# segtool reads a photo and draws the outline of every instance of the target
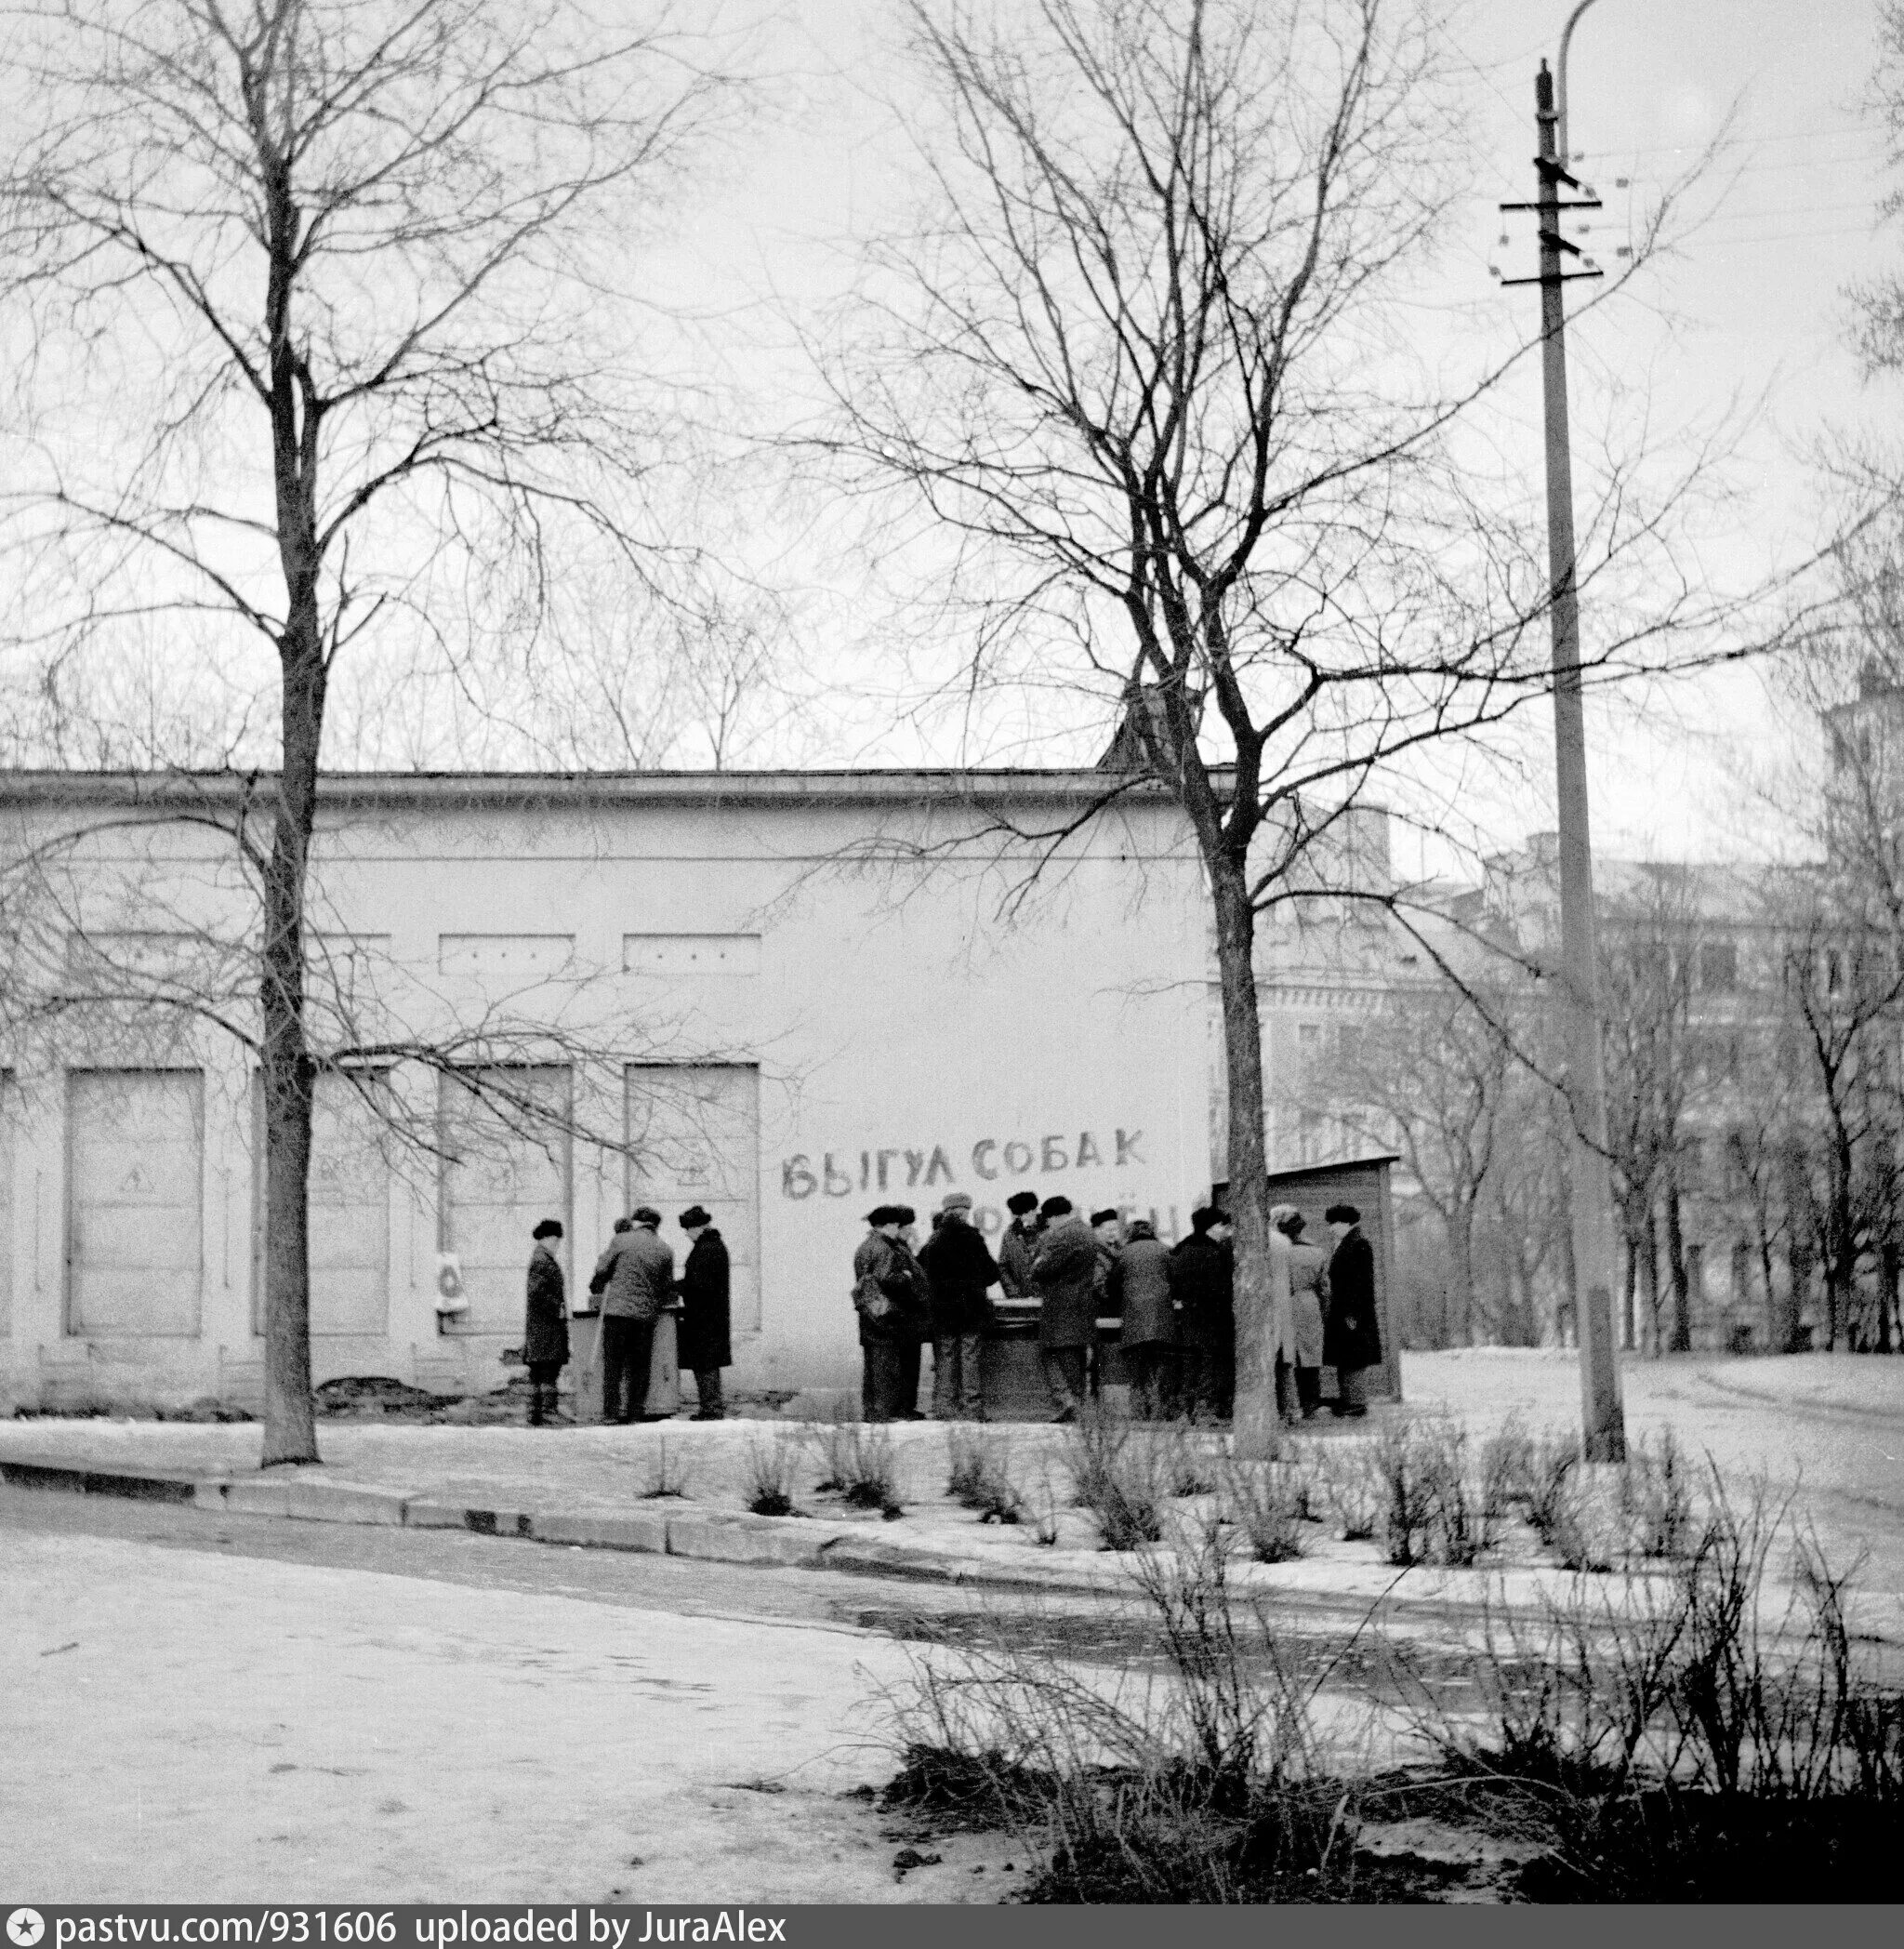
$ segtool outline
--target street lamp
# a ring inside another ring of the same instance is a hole
[[[1585,1459],[1616,1463],[1625,1457],[1623,1410],[1613,1321],[1614,1226],[1598,1000],[1597,952],[1586,769],[1566,368],[1564,284],[1576,276],[1599,276],[1591,266],[1574,273],[1562,270],[1563,254],[1580,255],[1559,232],[1563,209],[1598,206],[1589,196],[1562,206],[1560,186],[1581,191],[1567,168],[1565,84],[1567,57],[1575,26],[1593,0],[1579,0],[1566,22],[1560,45],[1558,87],[1543,61],[1537,81],[1540,275],[1503,283],[1538,283],[1541,289],[1543,379],[1562,949],[1562,994],[1567,1030],[1567,1093],[1571,1116],[1571,1213]]]
[[[1571,153],[1568,146],[1567,78],[1568,55],[1571,39],[1577,23],[1595,0],[1579,0],[1563,29],[1556,65],[1554,100],[1556,145],[1561,165],[1566,167]]]

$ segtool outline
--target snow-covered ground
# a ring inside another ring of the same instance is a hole
[[[787,1445],[800,1506],[835,1520],[863,1520],[872,1533],[1004,1570],[1098,1576],[1107,1569],[1089,1518],[1065,1509],[1056,1547],[1038,1547],[1032,1528],[985,1525],[946,1498],[946,1430],[930,1423],[889,1429],[905,1518],[892,1524],[840,1510],[836,1499],[816,1497],[824,1430],[760,1419],[720,1424],[678,1423],[621,1429],[325,1423],[321,1429],[324,1476],[456,1502],[524,1510],[625,1511],[667,1479],[680,1481],[692,1504],[739,1511],[754,1452]],[[1814,1528],[1834,1564],[1866,1554],[1865,1590],[1904,1599],[1904,1359],[1813,1354],[1785,1359],[1689,1358],[1625,1363],[1623,1374],[1629,1433],[1635,1443],[1669,1432],[1701,1470],[1708,1460],[1730,1496],[1747,1496],[1755,1476]],[[1578,1359],[1559,1350],[1477,1349],[1404,1357],[1404,1387],[1409,1410],[1454,1415],[1480,1440],[1514,1412],[1534,1431],[1578,1425]],[[0,1425],[0,1453],[61,1456],[218,1475],[255,1469],[260,1439],[256,1425],[30,1420]],[[1251,1572],[1261,1588],[1366,1597],[1384,1587],[1390,1578],[1374,1545],[1332,1543],[1313,1531],[1306,1560]],[[1069,1502],[1062,1429],[1020,1425],[995,1431],[1010,1447],[1012,1473],[1034,1507]],[[1368,1439],[1368,1427],[1321,1420],[1305,1439],[1324,1448]],[[1410,1590],[1458,1594],[1479,1576],[1411,1572]],[[1524,1538],[1506,1558],[1523,1566],[1532,1562]]]
[[[841,1791],[883,1783],[894,1769],[878,1714],[879,1689],[904,1677],[906,1648],[874,1635],[800,1622],[679,1615],[579,1600],[553,1580],[547,1595],[146,1545],[111,1537],[9,1533],[0,1592],[0,1694],[7,1698],[7,1757],[0,1767],[0,1834],[17,1893],[40,1902],[863,1902],[997,1900],[1005,1858],[1025,1857],[999,1835],[945,1843],[945,1863],[896,1883],[878,1816]]]

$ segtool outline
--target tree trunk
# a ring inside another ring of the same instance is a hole
[[[1622,1350],[1632,1352],[1636,1351],[1636,1297],[1639,1243],[1629,1228],[1623,1238],[1625,1249],[1621,1322]]]
[[[315,1073],[305,1041],[305,958],[302,935],[310,843],[313,827],[325,671],[319,645],[313,585],[308,603],[296,600],[283,651],[283,760],[263,902],[261,1070],[265,1109],[265,1365],[263,1464],[309,1463],[319,1460],[311,1384],[307,1194]]]
[[[1560,1220],[1558,1239],[1561,1270],[1561,1311],[1556,1314],[1556,1341],[1561,1346],[1579,1346],[1580,1321],[1580,1285],[1572,1223],[1572,1186],[1570,1170],[1560,1173]],[[1528,1344],[1539,1345],[1538,1329]],[[1630,1288],[1627,1315],[1630,1324]]]
[[[1802,1324],[1802,1314],[1809,1295],[1813,1266],[1813,1232],[1811,1200],[1805,1182],[1803,1158],[1796,1144],[1788,1147],[1784,1159],[1784,1189],[1788,1240],[1788,1280],[1777,1347],[1787,1354],[1798,1351]]]
[[[1881,1279],[1878,1294],[1876,1352],[1888,1355],[1893,1350],[1892,1319],[1899,1288],[1900,1262],[1899,1243],[1894,1231],[1887,1226],[1881,1249]]]
[[[1644,1222],[1642,1270],[1644,1294],[1646,1301],[1648,1319],[1648,1351],[1657,1359],[1661,1347],[1658,1226],[1656,1208],[1649,1197]]]
[[[1678,1353],[1691,1351],[1690,1286],[1684,1241],[1681,1192],[1675,1173],[1668,1176],[1665,1196],[1668,1256],[1673,1300],[1670,1350]]]
[[[1205,850],[1212,886],[1229,1110],[1227,1204],[1235,1225],[1236,1397],[1233,1448],[1239,1456],[1263,1458],[1273,1453],[1279,1439],[1272,1335],[1263,1054],[1253,960],[1254,916],[1243,869],[1223,853]]]
[[[1773,1352],[1789,1351],[1790,1333],[1783,1318],[1780,1304],[1775,1289],[1775,1266],[1769,1226],[1762,1205],[1755,1216],[1756,1240],[1765,1293],[1767,1349]]]
[[[1831,1207],[1825,1258],[1827,1317],[1827,1351],[1835,1351],[1841,1329],[1849,1321],[1856,1274],[1856,1223],[1853,1200],[1853,1160],[1848,1137],[1840,1133],[1833,1145],[1831,1191]]]
[[[1469,1207],[1458,1210],[1449,1230],[1454,1258],[1460,1346],[1473,1345],[1473,1296],[1475,1279],[1473,1210]]]

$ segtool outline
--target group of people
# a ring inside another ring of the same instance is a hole
[[[697,1203],[681,1213],[678,1221],[691,1244],[678,1279],[673,1249],[658,1235],[663,1214],[650,1205],[638,1206],[615,1225],[615,1234],[593,1270],[588,1292],[600,1298],[603,1420],[619,1424],[672,1417],[645,1412],[655,1325],[665,1312],[676,1314],[678,1364],[694,1373],[699,1404],[692,1419],[715,1422],[725,1418],[722,1371],[732,1363],[730,1327],[730,1262],[726,1246],[708,1212]],[[530,1424],[544,1426],[555,1412],[559,1374],[570,1357],[565,1277],[554,1245],[564,1236],[562,1222],[549,1217],[535,1226],[527,1279],[524,1356],[531,1386]]]
[[[997,1319],[990,1289],[1037,1304],[1039,1361],[1056,1421],[1074,1421],[1101,1383],[1100,1318],[1115,1316],[1136,1413],[1152,1420],[1181,1413],[1226,1420],[1233,1413],[1236,1374],[1233,1222],[1214,1204],[1194,1212],[1190,1235],[1167,1248],[1148,1220],[1123,1221],[1115,1208],[1080,1215],[1067,1198],[1021,1191],[1007,1200],[1011,1218],[995,1256],[975,1225],[969,1193],[947,1193],[923,1243],[917,1243],[917,1212],[900,1203],[875,1207],[854,1257],[853,1297],[863,1357],[862,1407],[868,1421],[918,1419],[922,1346],[933,1346],[932,1413],[940,1419],[984,1418],[981,1343]],[[1336,1414],[1365,1414],[1367,1370],[1382,1362],[1372,1252],[1355,1206],[1337,1203],[1326,1213],[1332,1251],[1304,1241],[1305,1220],[1294,1206],[1275,1206],[1271,1214],[1269,1331],[1274,1340],[1278,1409],[1291,1422],[1320,1412],[1322,1367],[1337,1371]]]

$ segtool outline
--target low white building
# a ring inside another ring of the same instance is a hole
[[[1101,773],[336,776],[324,782],[311,914],[312,1043],[344,1067],[321,1078],[311,1195],[314,1377],[382,1374],[432,1388],[483,1391],[504,1378],[499,1353],[521,1339],[524,1269],[536,1220],[562,1218],[572,1293],[630,1204],[654,1202],[679,1255],[681,1208],[707,1205],[733,1252],[735,1389],[847,1386],[858,1369],[849,1263],[871,1204],[900,1198],[926,1214],[950,1188],[971,1191],[990,1233],[1017,1188],[1149,1214],[1174,1236],[1210,1183],[1206,927],[1192,840],[1167,795]],[[261,1388],[259,1107],[253,1058],[256,844],[269,829],[231,778],[0,775],[0,914],[8,959],[0,1147],[0,1404],[249,1399]],[[438,1313],[443,1256],[460,1266],[468,1310]]]

